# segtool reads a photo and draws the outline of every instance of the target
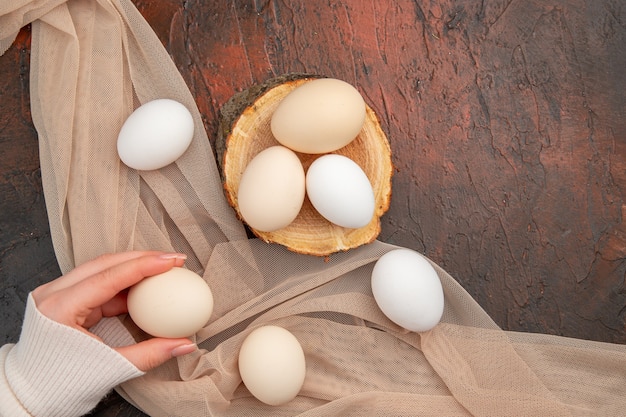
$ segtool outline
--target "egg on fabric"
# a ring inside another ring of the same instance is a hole
[[[183,155],[191,143],[194,132],[194,122],[191,113],[182,103],[169,99],[156,99],[140,106],[126,119],[118,135],[117,146],[118,154],[123,163],[129,167],[138,170],[155,170],[167,166]]]
[[[174,267],[169,271],[146,278],[130,288],[127,301],[128,311],[130,316],[137,326],[152,336],[170,338],[188,337],[194,334],[203,327],[209,320],[213,311],[213,297],[212,292],[204,279],[197,274],[185,268]]]
[[[326,219],[332,223],[345,228],[360,228],[365,226],[372,220],[375,210],[375,198],[371,184],[366,174],[357,163],[345,156],[337,154],[327,154],[316,159],[310,166],[306,174],[306,192],[314,208]]]
[[[246,167],[242,175],[237,192],[237,205],[242,218],[251,227],[262,232],[272,232],[288,226],[297,216],[303,204],[305,196],[305,175],[303,166],[295,153],[286,147],[277,145],[265,149],[257,154]]]
[[[307,82],[297,87],[282,99],[272,115],[270,128],[274,136],[279,143],[297,152],[316,154],[331,152],[343,147],[355,139],[364,125],[366,114],[366,104],[358,90],[350,84],[341,80],[330,78],[322,78]]]
[[[403,248],[393,250],[380,257],[374,266],[371,276],[371,287],[376,302],[380,309],[391,321],[408,330],[416,332],[423,332],[431,329],[439,323],[443,314],[444,306],[444,298],[443,289],[439,278],[435,270],[425,257],[412,250]]]
[[[271,325],[266,325],[253,330],[245,339],[241,347],[238,358],[238,363],[240,375],[246,387],[254,397],[266,404],[275,406],[284,404],[294,399],[300,391],[304,382],[306,371],[306,364],[304,352],[297,338],[290,332],[282,327]]]

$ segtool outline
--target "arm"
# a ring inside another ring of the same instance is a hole
[[[166,271],[183,262],[182,258],[167,258],[159,254],[129,253],[101,257],[80,267],[60,278],[38,288],[29,295],[19,343],[0,347],[0,417],[37,416],[80,416],[90,411],[114,386],[135,377],[175,356],[195,350],[195,346],[187,339],[152,339],[136,344],[122,333],[114,334],[115,326],[108,326],[101,321],[102,317],[113,316],[126,312],[125,289],[147,276]],[[94,325],[112,347],[106,344],[89,330]]]
[[[4,345],[0,351],[0,360],[3,365],[4,373],[0,382],[0,408],[2,416],[39,416],[72,415],[79,416],[89,412],[115,385],[144,373],[115,350],[82,332],[51,320],[38,311],[31,293],[28,298],[24,323],[19,343],[15,345]]]

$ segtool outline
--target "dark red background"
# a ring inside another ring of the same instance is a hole
[[[626,226],[624,222],[626,180],[626,4],[622,1],[564,0],[550,3],[536,0],[480,1],[268,1],[136,0],[137,5],[161,39],[193,92],[211,138],[215,136],[220,108],[234,93],[283,73],[308,72],[344,79],[357,87],[379,116],[391,144],[395,171],[391,207],[383,219],[382,240],[419,250],[450,272],[504,329],[544,333],[626,344]],[[27,291],[59,274],[52,249],[42,193],[36,137],[29,111],[29,27],[0,60],[0,227],[1,343],[17,340]],[[94,412],[94,416],[141,415],[113,395]]]

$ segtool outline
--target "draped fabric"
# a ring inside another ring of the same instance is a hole
[[[623,415],[626,408],[626,346],[537,334],[502,331],[460,285],[442,269],[433,263],[444,288],[446,306],[441,324],[425,333],[407,332],[388,320],[375,305],[370,286],[370,273],[377,258],[396,247],[379,241],[326,259],[293,253],[282,247],[247,238],[245,230],[224,198],[219,172],[194,99],[166,50],[130,0],[1,0],[0,5],[0,52],[5,53],[22,26],[33,24],[30,76],[32,117],[39,136],[42,179],[55,251],[62,272],[103,253],[139,249],[175,250],[188,254],[187,267],[203,275],[215,295],[215,311],[209,323],[194,336],[200,347],[197,353],[181,357],[119,387],[117,391],[136,407],[153,416],[334,415],[440,415],[512,416]],[[274,323],[291,331],[304,347],[308,370],[302,391],[294,401],[279,407],[266,406],[253,398],[242,383],[237,367],[237,354],[245,336],[257,326]],[[139,173],[120,162],[116,150],[117,132],[135,107],[156,98],[171,98],[184,104],[193,113],[196,129],[190,149],[176,162],[160,170]],[[144,337],[127,318],[109,319],[103,327],[124,326],[137,340]]]

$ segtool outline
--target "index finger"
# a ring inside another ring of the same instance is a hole
[[[186,257],[181,254],[154,254],[133,258],[103,270],[77,283],[66,290],[72,292],[73,299],[78,300],[82,307],[91,308],[97,308],[113,298],[116,294],[148,277],[165,272],[176,266],[182,266]]]
[[[91,260],[81,264],[69,272],[58,278],[42,285],[35,290],[38,299],[43,298],[56,291],[60,291],[73,285],[89,277],[105,270],[117,264],[146,255],[156,255],[164,252],[154,251],[128,251],[101,255]]]

